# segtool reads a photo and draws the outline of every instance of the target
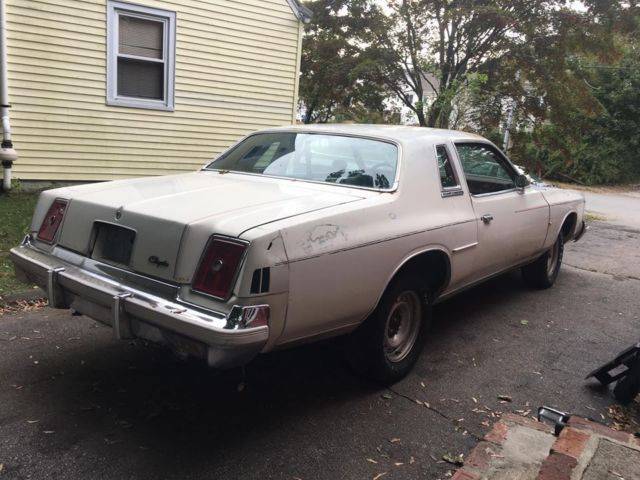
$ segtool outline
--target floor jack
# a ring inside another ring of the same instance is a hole
[[[597,379],[601,384],[606,385],[617,382],[614,388],[613,393],[617,401],[624,405],[631,403],[640,392],[640,343],[637,343],[620,353],[616,358],[595,370],[588,375],[586,379],[593,377]]]

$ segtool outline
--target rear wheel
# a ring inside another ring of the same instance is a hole
[[[523,267],[522,270],[523,277],[526,283],[534,288],[543,289],[550,288],[555,283],[561,267],[564,249],[564,244],[562,234],[560,234],[551,248],[544,254],[532,263]]]
[[[347,344],[347,358],[352,367],[360,374],[385,383],[392,383],[404,377],[412,368],[421,352],[431,316],[429,296],[426,286],[415,275],[403,274],[392,281],[385,292],[377,308],[365,322],[352,335]]]

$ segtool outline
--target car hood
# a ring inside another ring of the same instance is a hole
[[[59,241],[59,245],[88,256],[92,254],[96,239],[96,223],[126,228],[135,232],[130,262],[125,266],[134,271],[166,279],[173,279],[180,248],[203,250],[203,245],[180,245],[188,235],[189,226],[206,226],[212,233],[235,237],[252,228],[282,219],[362,199],[356,190],[345,189],[342,193],[338,188],[250,175],[203,171],[173,176],[120,181],[67,188],[50,192],[56,196],[70,198]],[[152,256],[160,262],[151,261]]]

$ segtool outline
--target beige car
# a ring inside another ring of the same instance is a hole
[[[51,307],[72,309],[113,327],[117,339],[139,337],[167,344],[182,354],[204,358],[212,367],[227,367],[246,363],[259,353],[328,337],[349,334],[347,353],[354,367],[366,375],[391,382],[407,373],[419,355],[430,320],[430,305],[505,271],[521,267],[525,282],[539,289],[552,286],[561,266],[564,242],[578,239],[584,232],[584,198],[576,192],[531,185],[495,146],[480,136],[460,132],[409,127],[336,125],[272,129],[251,134],[198,172],[62,188],[41,193],[28,237],[10,252],[19,276],[46,289]]]

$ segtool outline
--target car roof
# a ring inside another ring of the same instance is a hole
[[[400,143],[411,141],[428,139],[434,142],[450,140],[485,141],[487,140],[476,134],[460,131],[422,127],[387,125],[353,124],[315,124],[313,125],[300,125],[274,128],[262,130],[262,132],[269,131],[286,131],[335,134],[341,134],[365,136],[393,140]]]

